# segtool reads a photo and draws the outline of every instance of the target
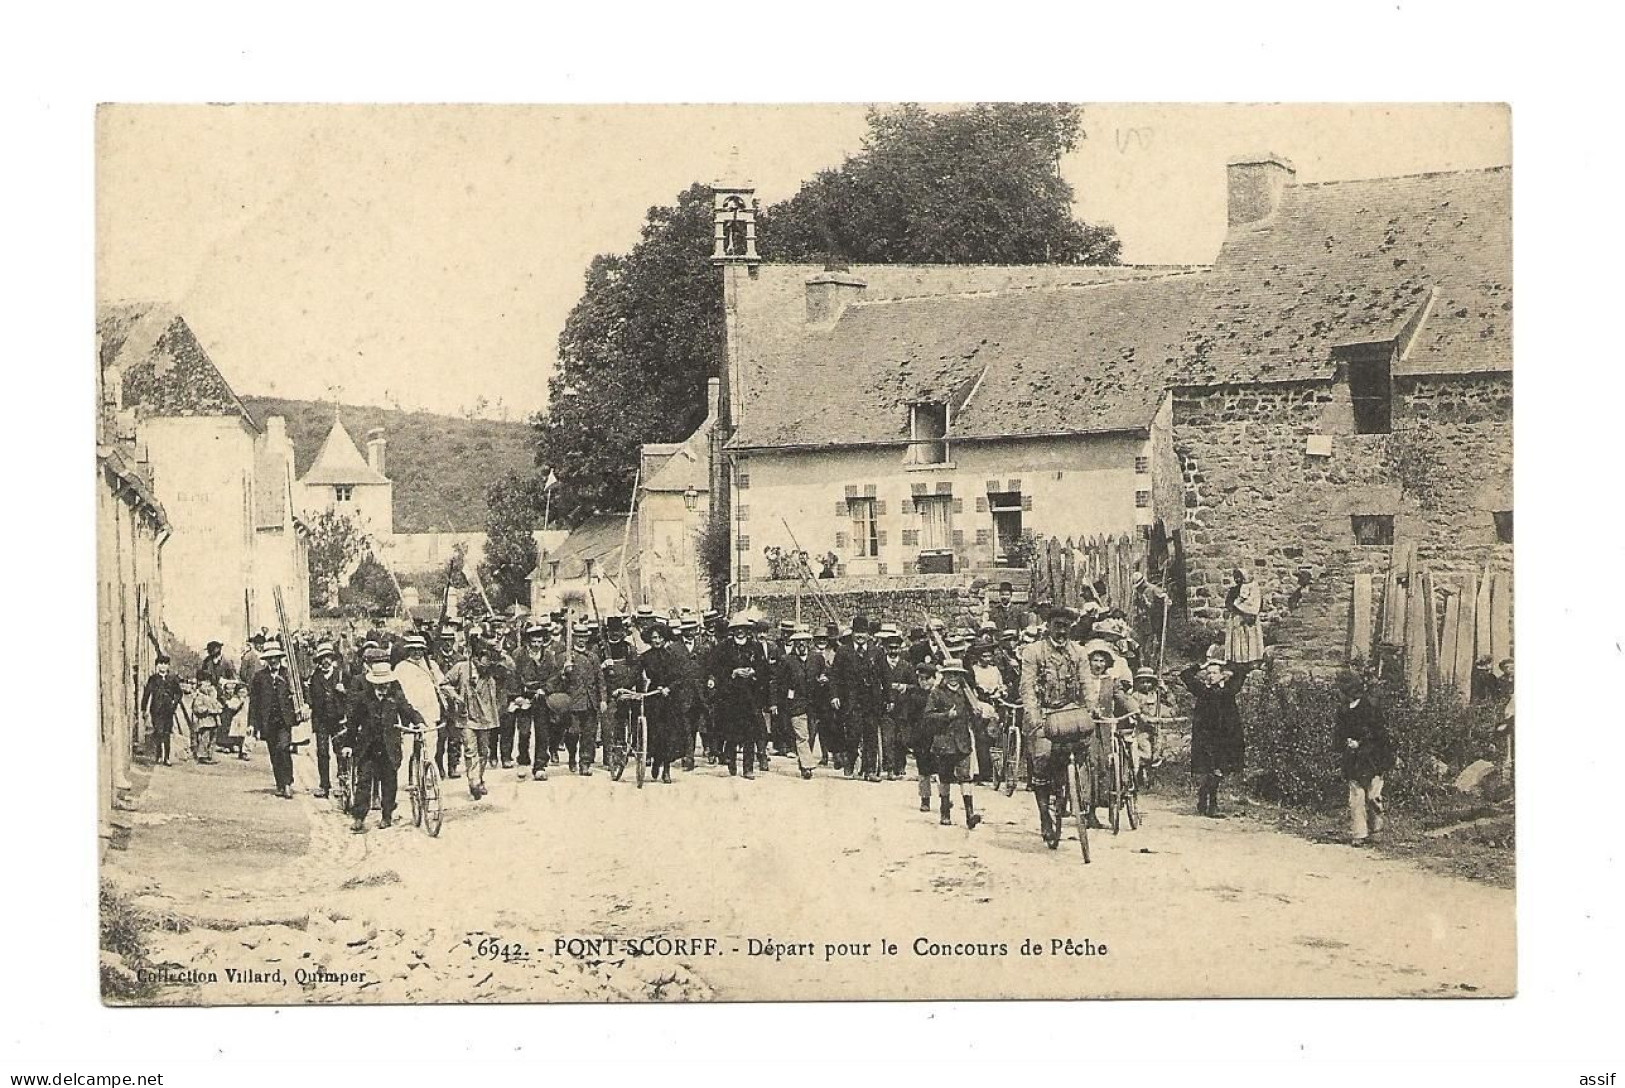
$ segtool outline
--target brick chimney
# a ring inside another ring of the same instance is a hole
[[[367,432],[366,441],[368,462],[371,468],[381,476],[387,476],[386,467],[386,443],[384,428],[373,428]]]
[[[1259,223],[1272,217],[1279,208],[1284,187],[1295,179],[1295,168],[1290,161],[1270,151],[1261,154],[1232,158],[1227,165],[1228,224],[1231,228]]]
[[[812,276],[806,282],[807,324],[825,326],[834,325],[849,304],[861,298],[867,286],[865,281],[844,270],[830,270]]]

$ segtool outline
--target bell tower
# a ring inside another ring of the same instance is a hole
[[[737,148],[730,157],[728,174],[713,185],[714,249],[711,259],[714,265],[743,265],[751,268],[761,262],[756,247],[756,217],[759,207],[753,184],[743,178],[737,162]]]

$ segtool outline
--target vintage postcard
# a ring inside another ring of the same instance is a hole
[[[112,1005],[191,1005],[1211,997],[1498,997],[1515,993],[1511,114],[1504,105],[880,104],[806,106],[102,106],[97,115],[96,449],[102,998]]]

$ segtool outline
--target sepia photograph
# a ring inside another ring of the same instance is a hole
[[[115,1007],[1183,998],[1509,998],[1518,992],[1514,695],[1512,110],[1504,104],[894,103],[804,105],[101,105],[94,114],[97,719],[96,780],[100,999]]]

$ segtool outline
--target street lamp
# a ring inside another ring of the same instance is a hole
[[[695,487],[691,484],[686,489],[683,494],[683,499],[686,509],[691,513],[697,508],[698,492]]]

